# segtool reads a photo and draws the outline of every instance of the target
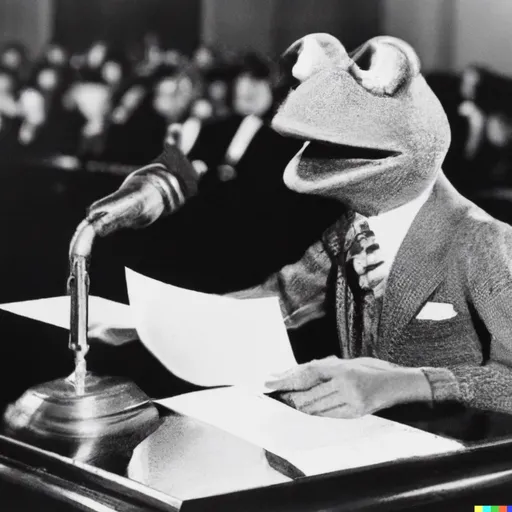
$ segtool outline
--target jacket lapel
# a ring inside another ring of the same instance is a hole
[[[462,199],[442,173],[434,187],[431,195],[417,215],[398,252],[388,277],[379,327],[379,344],[385,353],[388,347],[401,336],[403,329],[416,315],[424,303],[445,277],[447,247],[464,211]]]

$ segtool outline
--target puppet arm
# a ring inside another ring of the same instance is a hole
[[[180,191],[185,198],[188,198],[195,195],[197,191],[199,176],[195,169],[170,137],[164,144],[163,152],[154,160],[152,164],[163,166],[168,172],[173,173],[176,177],[180,187]]]
[[[512,231],[509,226],[497,223],[490,229],[488,224],[476,238],[475,251],[471,258],[468,268],[469,283],[471,298],[491,337],[490,357],[480,366],[461,365],[447,369],[437,368],[424,368],[423,370],[431,385],[434,401],[455,400],[480,409],[489,409],[512,413],[512,264],[511,260],[512,250]]]
[[[286,266],[278,272],[270,276],[264,283],[248,289],[228,294],[226,296],[239,299],[278,296],[285,324],[288,329],[296,328],[316,318],[322,317],[325,313],[325,297],[328,278],[332,265],[331,261],[323,246],[323,242],[319,241],[309,248],[298,262]]]

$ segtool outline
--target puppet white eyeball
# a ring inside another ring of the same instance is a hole
[[[314,33],[306,36],[294,43],[287,51],[284,55],[296,55],[296,60],[291,70],[292,76],[297,80],[302,82],[324,69],[332,67],[341,67],[348,70],[352,62],[345,49],[339,40],[330,34],[322,33]]]
[[[292,67],[292,73],[293,77],[302,82],[311,76],[314,72],[316,68],[321,67],[321,64],[327,60],[325,53],[320,45],[315,39],[306,37],[303,41],[303,45],[298,57],[296,64]]]
[[[354,58],[351,68],[351,72],[354,77],[365,89],[374,94],[379,95],[394,95],[401,86],[401,85],[414,76],[417,71],[419,65],[414,54],[407,53],[408,49],[398,45],[392,38],[378,38],[364,46],[362,50]],[[365,54],[370,60],[370,67],[366,70],[359,67],[358,62]]]

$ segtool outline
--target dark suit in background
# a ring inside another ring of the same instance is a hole
[[[92,263],[92,293],[123,301],[127,301],[123,269],[125,265],[155,278],[183,287],[211,293],[224,293],[257,284],[288,263],[298,260],[304,252],[339,216],[341,206],[326,199],[294,193],[285,187],[282,177],[284,168],[300,147],[300,143],[280,136],[266,125],[262,126],[247,148],[236,169],[237,175],[234,180],[223,182],[216,179],[216,166],[220,163],[241,121],[234,119],[203,125],[196,143],[188,155],[190,160],[199,159],[207,162],[211,175],[204,178],[198,195],[189,201],[176,213],[142,230],[125,232],[97,242]],[[334,317],[311,323],[292,335],[298,360],[303,361],[329,354],[335,349],[336,338]],[[311,338],[318,340],[315,347],[302,341]]]
[[[106,243],[124,248],[119,260],[152,276],[182,286],[207,292],[222,293],[257,283],[287,263],[296,260],[304,251],[338,217],[340,206],[327,200],[297,194],[287,189],[282,180],[283,169],[301,145],[295,141],[283,138],[264,124],[254,136],[236,167],[236,179],[223,183],[216,178],[216,169],[221,162],[242,118],[204,125],[195,146],[189,154],[191,160],[200,159],[206,162],[209,169],[197,196],[191,200],[177,213],[141,231],[125,233]]]

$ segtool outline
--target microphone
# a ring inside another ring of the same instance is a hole
[[[128,176],[117,191],[93,203],[87,211],[86,221],[93,227],[96,235],[103,237],[121,229],[132,228],[142,228],[151,224],[161,217],[172,213],[179,209],[188,199],[197,193],[197,184],[199,177],[194,167],[172,141],[168,139],[163,154],[154,162],[135,171]]]
[[[191,197],[197,192],[198,175],[191,164],[173,142],[168,138],[164,151],[156,161],[131,173],[116,192],[95,202],[88,210],[86,218],[77,228],[70,245],[69,257],[70,269],[68,281],[68,293],[71,298],[71,314],[69,347],[75,354],[75,369],[72,380],[78,395],[84,395],[87,371],[85,358],[89,349],[88,340],[88,311],[89,279],[88,267],[94,241],[97,235],[103,237],[121,229],[146,227],[161,217],[172,213],[177,210]]]

